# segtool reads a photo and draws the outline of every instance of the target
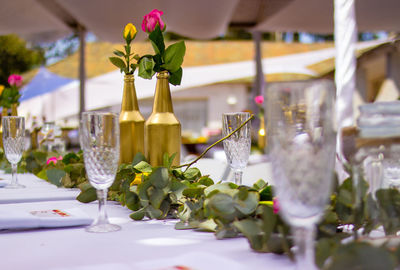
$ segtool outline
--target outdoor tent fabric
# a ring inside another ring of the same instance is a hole
[[[267,31],[294,31],[316,33],[333,33],[334,29],[334,22],[333,18],[334,8],[334,0],[293,0],[285,6],[255,26],[254,30]],[[400,1],[396,0],[359,0],[355,1],[355,11],[357,18],[357,26],[359,31],[391,31],[398,32],[400,27],[400,16],[397,15],[400,8]]]
[[[31,115],[44,116],[49,120],[60,120],[67,117],[76,116],[79,110],[78,98],[79,96],[79,86],[78,82],[74,81],[59,88],[55,91],[22,102],[19,108],[19,113],[24,116],[29,112]],[[190,67],[184,68],[182,82],[179,86],[171,86],[171,91],[173,92],[191,88],[197,88],[192,91],[198,91],[198,87],[211,84],[251,77],[255,76],[255,63],[251,61],[205,66]],[[86,97],[88,110],[95,110],[120,104],[122,98],[123,84],[123,75],[118,70],[89,79],[86,83]],[[306,74],[312,76],[318,75],[315,72],[307,68],[309,65],[335,57],[335,48],[329,48],[321,50],[262,59],[263,74],[291,73]],[[135,73],[135,80],[136,92],[138,99],[150,98],[154,95],[156,79],[148,80],[139,77]],[[362,49],[376,46],[383,43],[382,41],[371,41],[356,44],[356,49]]]
[[[32,98],[38,96],[51,92],[58,89],[60,87],[73,81],[74,79],[62,77],[58,75],[51,72],[45,68],[41,67],[38,72],[32,80],[26,85],[21,89],[21,95],[20,101],[24,101]]]
[[[336,151],[338,154],[340,160],[344,160],[342,149],[341,128],[354,125],[353,114],[353,96],[355,91],[356,79],[356,54],[357,30],[355,14],[355,0],[335,0],[335,46],[337,51],[335,61],[336,70],[335,75],[336,89],[336,119],[338,132],[337,137]],[[340,178],[344,178],[344,176],[339,175]]]
[[[60,18],[50,12],[36,0],[10,0],[8,1],[2,1],[0,11],[0,35],[5,34],[10,34],[14,33],[30,41],[44,42],[53,41],[64,36],[69,33],[71,29],[60,20]]]

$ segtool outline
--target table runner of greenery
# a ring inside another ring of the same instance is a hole
[[[189,168],[185,171],[171,166],[173,157],[164,156],[164,167],[153,168],[147,163],[143,155],[138,154],[132,163],[120,165],[115,181],[109,190],[109,199],[118,201],[132,211],[131,218],[138,221],[144,218],[155,219],[177,218],[181,220],[176,224],[175,229],[189,229],[214,232],[217,239],[243,236],[247,238],[252,249],[258,252],[284,253],[293,259],[291,235],[289,228],[273,208],[273,187],[261,179],[252,186],[238,186],[229,182],[215,182],[196,168]],[[318,225],[318,234],[316,246],[316,264],[323,269],[393,269],[400,265],[400,239],[395,235],[400,229],[400,192],[395,189],[381,189],[376,192],[375,199],[368,191],[368,183],[363,179],[359,179],[356,193],[351,176],[341,184],[336,180],[329,204],[322,222]],[[49,158],[60,154],[38,151],[27,151],[23,156],[20,166],[20,172],[30,172],[43,179],[60,187],[79,187],[81,192],[77,199],[85,203],[96,200],[96,193],[87,180],[82,153],[68,153],[56,162],[47,162]],[[378,238],[368,237],[369,233],[379,227],[383,228],[386,237]],[[1,167],[7,171],[8,165],[0,151]]]

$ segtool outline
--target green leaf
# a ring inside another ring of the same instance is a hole
[[[165,48],[164,40],[162,32],[159,26],[157,25],[154,30],[154,31],[150,33],[149,38],[156,54],[160,54],[160,55],[164,54]]]
[[[273,200],[273,194],[271,186],[266,186],[268,187],[263,188],[261,192],[260,193],[260,201],[269,201]]]
[[[203,222],[200,222],[197,226],[198,230],[202,231],[211,232],[215,232],[216,230],[217,225],[214,221],[213,219],[209,219]]]
[[[178,222],[175,224],[175,228],[176,230],[180,230],[193,229],[197,227],[190,225],[190,223],[186,222],[179,221],[181,222]]]
[[[180,67],[177,71],[173,72],[170,72],[169,83],[171,83],[173,85],[180,85],[181,83],[183,72],[182,68]]]
[[[136,211],[139,207],[140,203],[138,196],[132,192],[129,191],[125,193],[125,203],[128,209]]]
[[[146,163],[146,159],[145,157],[142,153],[138,152],[135,156],[132,162],[132,166],[135,166],[142,161],[145,161]]]
[[[168,169],[164,167],[159,167],[155,169],[154,170],[149,176],[149,181],[157,188],[161,189],[165,188],[168,184],[169,182],[169,178]]]
[[[97,196],[96,189],[93,187],[89,188],[84,190],[78,195],[77,200],[83,203],[87,203],[98,200],[97,199]]]
[[[252,249],[259,251],[264,250],[266,244],[265,237],[263,237],[264,234],[260,228],[254,220],[248,219],[238,221],[234,221],[233,224],[248,240]]]
[[[125,57],[125,53],[119,50],[115,50],[113,53],[118,56],[121,57]]]
[[[246,200],[248,196],[248,192],[247,188],[243,187],[241,187],[240,189],[239,187],[239,192],[237,196],[239,200],[243,200],[242,201]]]
[[[147,213],[149,217],[149,218],[154,219],[158,219],[162,217],[163,213],[161,210],[155,208],[151,205],[150,205],[146,208],[147,212]]]
[[[125,70],[126,69],[126,65],[124,61],[121,59],[117,57],[109,57],[109,59],[113,65],[114,64],[117,67],[122,70]]]
[[[47,175],[47,171],[44,169],[40,171],[36,176],[42,179],[47,180],[48,180]]]
[[[151,79],[155,73],[154,69],[155,63],[152,57],[143,57],[139,62],[139,71],[138,75],[143,78],[146,79]]]
[[[200,177],[201,177],[201,173],[199,169],[197,168],[190,168],[184,172],[184,177],[189,180],[195,180]]]
[[[165,194],[162,189],[153,189],[151,193],[149,198],[152,206],[157,209],[159,209],[161,204],[165,197]]]
[[[317,266],[322,269],[324,265],[326,260],[335,252],[339,244],[335,239],[331,238],[322,238],[317,242],[316,246],[315,257]]]
[[[391,234],[395,234],[396,232],[400,230],[400,192],[396,189],[381,189],[376,192],[376,197],[378,202],[379,210],[379,216],[385,231],[387,235]]]
[[[62,185],[61,181],[62,179],[65,175],[66,174],[64,170],[56,169],[51,169],[47,170],[46,174],[49,181],[50,182],[58,187],[61,187]]]
[[[164,58],[164,62],[165,62],[161,67],[166,69],[167,70],[171,73],[172,73],[178,70],[181,66],[182,65],[186,49],[184,41],[183,40],[169,46],[165,51]]]
[[[258,205],[259,197],[259,196],[258,192],[248,192],[246,199],[242,200],[241,200],[239,196],[242,192],[242,197],[244,197],[243,192],[239,191],[238,195],[236,196],[235,197],[235,202],[234,207],[238,210],[243,214],[245,215],[249,215],[255,211]]]
[[[136,54],[132,57],[136,60],[139,60],[140,58],[141,57],[137,54]]]
[[[187,197],[192,198],[197,198],[203,195],[203,193],[204,187],[192,187],[184,189],[182,194]]]
[[[222,182],[224,183],[215,184],[206,188],[204,191],[205,196],[207,197],[211,194],[210,193],[216,190],[222,192],[224,192],[229,191],[233,189],[229,183],[230,182]]]
[[[255,190],[260,190],[264,188],[268,185],[264,180],[260,179],[258,181],[253,184],[253,188],[257,189]]]
[[[383,248],[375,247],[369,245],[365,243],[353,242],[347,245],[341,246],[336,249],[337,251],[332,257],[331,262],[326,269],[333,270],[351,269],[374,270],[388,270],[395,269],[395,263],[393,258],[389,252]]]
[[[130,219],[131,218],[134,220],[142,220],[144,217],[146,212],[145,208],[142,208],[134,212],[130,215]]]
[[[36,151],[32,153],[34,154],[33,155],[36,161],[40,164],[44,165],[46,163],[47,159],[47,154],[46,152]]]
[[[135,169],[138,171],[143,173],[144,172],[148,173],[152,172],[152,168],[150,164],[145,161],[140,161],[139,163],[134,166],[134,170]]]
[[[234,218],[235,208],[232,206],[234,205],[232,197],[226,194],[222,193],[217,193],[209,199],[206,200],[206,204],[210,211],[210,213],[213,217],[220,216],[227,220],[230,220]]]
[[[62,162],[66,165],[73,163],[75,163],[79,161],[80,159],[78,155],[74,153],[69,153],[67,154],[63,157]]]
[[[204,176],[200,178],[198,182],[200,184],[208,187],[209,186],[213,185],[214,183],[214,181],[210,178],[208,176]]]

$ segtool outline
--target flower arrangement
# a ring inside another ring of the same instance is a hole
[[[144,16],[142,24],[142,30],[147,33],[155,53],[154,55],[145,55],[139,59],[139,76],[146,79],[151,79],[156,72],[167,71],[170,73],[169,82],[174,85],[180,85],[182,77],[182,64],[186,49],[184,41],[180,41],[171,45],[166,48],[164,40],[163,33],[166,29],[166,25],[163,21],[161,17],[164,13],[160,10],[154,9],[148,14]]]
[[[19,99],[21,95],[19,91],[22,85],[23,81],[23,80],[22,76],[15,74],[11,74],[8,79],[8,83],[10,87],[8,87],[0,86],[0,90],[1,106],[4,108],[11,108],[12,103],[13,104],[19,104]]]
[[[125,27],[123,32],[123,36],[126,43],[124,47],[125,52],[118,50],[113,51],[115,56],[109,58],[112,64],[113,64],[126,74],[133,74],[136,68],[139,68],[138,75],[145,79],[151,79],[156,72],[167,71],[170,73],[169,82],[174,85],[178,85],[181,83],[182,75],[182,64],[186,49],[184,41],[180,41],[171,45],[166,48],[164,40],[163,33],[166,29],[166,25],[161,18],[162,11],[155,9],[145,15],[142,22],[142,30],[147,33],[155,53],[154,55],[147,54],[141,57],[137,54],[134,54],[131,49],[131,43],[137,35],[137,29],[132,23],[128,23]]]
[[[256,103],[260,110],[259,115],[258,115],[261,119],[261,116],[264,116],[264,107],[263,109],[264,97],[261,95],[254,97],[255,104]]]
[[[136,27],[132,23],[128,23],[125,27],[123,33],[123,37],[126,43],[124,47],[125,52],[116,49],[113,53],[118,57],[109,57],[110,62],[120,69],[120,71],[125,73],[126,75],[133,74],[138,65],[137,62],[140,58],[138,54],[134,54],[131,49],[131,42],[135,39],[137,32]],[[135,59],[137,63],[132,63]]]

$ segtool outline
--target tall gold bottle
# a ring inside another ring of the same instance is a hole
[[[157,81],[153,106],[153,110],[145,125],[145,132],[146,136],[145,141],[145,145],[146,157],[152,166],[159,166],[163,165],[163,156],[165,152],[170,156],[176,152],[176,155],[172,165],[180,165],[181,134],[181,125],[173,112],[173,108],[169,84],[168,79],[170,74],[166,71],[163,71],[157,74]]]
[[[134,76],[130,74],[124,76],[124,88],[122,101],[120,114],[119,118],[120,132],[120,163],[131,163],[135,155],[139,152],[144,153],[144,126],[145,120],[139,110],[135,87],[134,82]]]

